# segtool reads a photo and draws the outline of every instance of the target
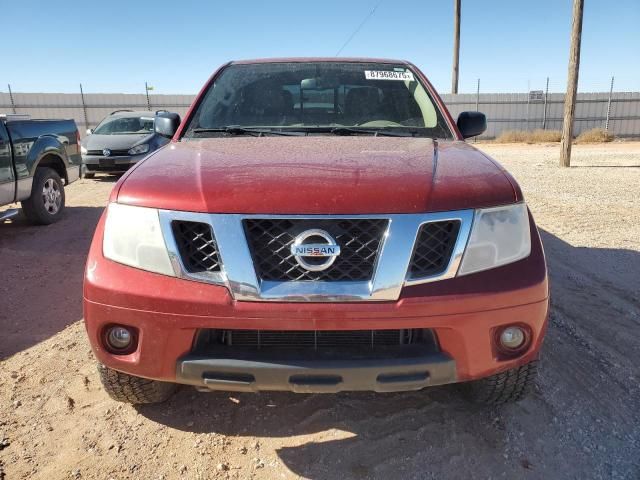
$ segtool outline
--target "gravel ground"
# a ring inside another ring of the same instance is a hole
[[[79,181],[68,188],[68,211],[61,223],[48,227],[31,227],[21,218],[0,225],[0,266],[2,297],[0,320],[0,479],[104,479],[311,478],[315,479],[466,478],[595,478],[640,479],[640,403],[639,398],[640,302],[640,143],[574,146],[574,169],[557,169],[558,146],[477,144],[504,164],[519,180],[542,233],[551,273],[552,311],[537,393],[518,404],[494,410],[467,404],[449,387],[410,393],[380,395],[367,393],[328,395],[199,393],[185,388],[166,404],[136,408],[111,401],[102,390],[81,321],[81,288],[83,264],[94,227],[113,184],[109,178]]]

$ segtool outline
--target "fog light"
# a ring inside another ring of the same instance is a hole
[[[515,350],[521,347],[524,343],[526,339],[526,335],[522,328],[515,326],[504,329],[500,335],[500,342],[503,347],[510,350]]]
[[[131,344],[133,336],[131,332],[127,328],[119,326],[115,326],[110,328],[108,332],[107,339],[109,346],[116,350],[123,350],[128,349]]]

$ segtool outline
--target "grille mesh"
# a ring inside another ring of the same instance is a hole
[[[387,219],[332,219],[328,220],[294,219],[248,219],[243,222],[258,276],[263,280],[282,281],[318,280],[323,281],[361,281],[371,279],[380,245],[388,223]],[[327,231],[341,247],[341,253],[327,270],[316,272],[310,272],[299,266],[289,249],[297,235],[308,229],[321,229]]]
[[[207,272],[218,272],[222,269],[217,244],[211,230],[211,227],[206,223],[183,221],[174,221],[172,224],[173,233],[184,265],[187,270],[192,273]]]
[[[414,336],[412,330],[403,330],[396,329],[392,330],[319,331],[280,331],[258,330],[223,330],[222,343],[230,346],[245,347],[274,348],[278,347],[293,348],[311,348],[315,349],[327,347],[364,346],[376,347],[381,346],[389,346],[411,344]]]
[[[422,225],[419,231],[410,266],[410,279],[417,279],[442,273],[447,267],[456,241],[460,226],[460,221],[451,221],[433,222]]]

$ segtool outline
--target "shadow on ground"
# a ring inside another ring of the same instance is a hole
[[[0,271],[2,275],[2,307],[0,311],[0,359],[30,347],[48,338],[82,317],[82,285],[84,265],[94,230],[103,209],[96,207],[66,207],[63,219],[49,226],[31,226],[22,214],[7,222],[0,222]]]
[[[122,176],[124,174],[98,174],[92,179],[86,179],[86,181],[94,181],[106,183],[114,183],[118,181]]]
[[[477,437],[474,449],[477,454],[498,456],[507,439],[504,426],[491,409],[468,403],[462,399],[454,386],[447,386],[416,392],[378,394],[366,392],[343,393],[332,395],[304,395],[281,392],[265,392],[258,394],[230,394],[221,392],[198,394],[185,388],[165,406],[140,406],[138,412],[150,419],[176,429],[198,433],[213,433],[233,437],[258,437],[258,449],[252,442],[248,445],[250,457],[261,457],[260,448],[267,449],[272,438],[277,443],[276,452],[280,460],[290,471],[304,478],[332,479],[351,478],[424,478],[424,467],[417,467],[433,456],[433,450],[447,445],[448,455],[460,455],[464,451],[451,439]],[[524,469],[517,463],[515,471]],[[312,435],[314,439],[310,442],[306,437]],[[438,462],[446,460],[444,454]]]
[[[635,251],[620,249],[576,248],[547,232],[541,231],[551,274],[552,297],[555,305],[542,358],[542,374],[536,394],[517,404],[494,408],[474,405],[463,400],[455,386],[433,388],[424,391],[392,394],[346,393],[335,395],[299,395],[287,393],[236,394],[222,393],[199,394],[190,389],[182,389],[168,404],[139,407],[139,413],[154,421],[182,431],[219,434],[236,437],[262,437],[265,442],[275,439],[286,446],[276,447],[279,458],[292,472],[306,478],[428,478],[444,478],[434,472],[448,472],[446,478],[507,476],[516,479],[534,469],[533,475],[555,476],[567,458],[580,458],[592,444],[586,432],[596,422],[608,423],[617,415],[634,417],[631,400],[618,400],[616,409],[606,399],[596,400],[605,391],[615,399],[628,399],[631,393],[622,381],[603,387],[603,382],[613,381],[607,355],[589,335],[607,338],[603,316],[611,315],[613,291],[620,299],[619,309],[627,302],[634,306],[633,292],[639,280],[640,254]],[[592,455],[576,472],[612,471],[614,461]],[[638,339],[628,337],[615,348],[630,356],[638,347]],[[607,431],[598,439],[609,447],[618,441]],[[634,328],[633,320],[626,319],[629,328]],[[308,435],[314,435],[313,441],[306,440]]]
[[[166,404],[138,407],[138,412],[148,419],[177,430],[258,439],[258,445],[249,445],[251,457],[260,457],[260,449],[275,448],[280,461],[294,474],[313,479],[366,478],[485,478],[494,477],[519,478],[531,469],[537,478],[551,478],[566,468],[578,468],[568,477],[609,476],[612,468],[627,472],[616,456],[630,444],[620,432],[633,427],[638,415],[626,376],[626,362],[633,362],[639,348],[637,335],[617,335],[615,349],[609,348],[610,322],[627,331],[637,331],[638,292],[640,253],[618,249],[576,248],[544,230],[542,235],[550,268],[553,304],[552,319],[543,352],[542,375],[538,393],[518,404],[496,409],[469,404],[459,396],[456,387],[440,387],[424,391],[392,394],[346,393],[335,395],[301,395],[286,393],[239,394],[220,393],[200,394],[185,387]],[[22,217],[0,225],[0,271],[2,275],[3,306],[0,312],[0,359],[47,339],[81,317],[83,263],[102,208],[69,207],[62,221],[47,227],[29,226]],[[582,442],[594,425],[605,426],[597,440],[604,451]],[[567,460],[580,458],[580,462],[567,466]],[[585,447],[593,453],[585,457]]]

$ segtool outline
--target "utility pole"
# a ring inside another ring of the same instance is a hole
[[[569,58],[567,88],[565,97],[564,112],[560,158],[560,167],[570,167],[570,160],[572,144],[573,130],[579,71],[580,51],[583,14],[584,0],[573,0],[573,12],[570,53]]]
[[[452,87],[451,94],[458,94],[459,61],[460,33],[461,7],[461,0],[454,0],[454,43],[452,75]]]

